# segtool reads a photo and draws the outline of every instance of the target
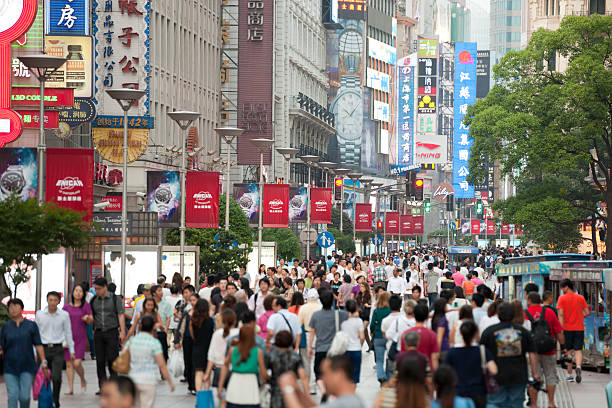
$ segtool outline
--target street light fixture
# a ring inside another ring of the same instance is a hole
[[[226,179],[225,216],[225,231],[229,231],[229,215],[230,193],[230,182],[231,160],[231,145],[234,139],[239,136],[244,132],[244,129],[237,128],[231,127],[221,127],[214,130],[223,138],[227,145],[227,156]]]
[[[325,187],[328,187],[328,174],[334,171],[332,170],[339,164],[329,161],[323,161],[318,163],[318,165],[322,167],[323,169],[327,170],[325,173]]]
[[[308,173],[307,196],[307,225],[308,237],[310,240],[311,219],[311,170],[313,165],[320,159],[319,156],[313,155],[304,155],[299,157],[306,165],[308,168]],[[307,261],[310,262],[310,246],[311,244],[309,239],[307,241]]]
[[[182,277],[184,277],[184,257],[185,251],[186,209],[186,190],[185,186],[186,170],[186,153],[188,137],[188,129],[194,121],[200,117],[200,113],[188,111],[174,111],[167,114],[171,119],[175,121],[184,133],[182,142],[181,155],[180,180],[181,184],[180,196],[181,200],[181,206],[180,225],[179,229],[180,233],[180,268],[179,270]]]
[[[295,156],[298,152],[299,154],[299,149],[295,148],[277,148],[276,150],[278,153],[282,155],[286,162],[286,184],[290,184],[290,164],[291,158]]]
[[[121,244],[121,282],[120,293],[125,296],[126,262],[127,221],[127,184],[128,138],[128,110],[141,98],[146,94],[146,91],[120,88],[122,89],[109,89],[105,91],[112,99],[116,100],[124,112],[123,123],[123,176],[122,189]]]
[[[342,183],[341,191],[340,206],[340,232],[343,232],[343,202],[344,196],[343,191],[344,187],[344,183]],[[335,175],[341,177],[343,180],[345,176],[351,172],[351,170],[346,168],[338,168],[334,170]]]
[[[258,260],[257,265],[261,265],[262,245],[263,219],[263,194],[264,182],[263,177],[264,155],[271,147],[275,142],[275,140],[263,138],[254,138],[249,141],[259,150],[260,154],[259,183],[259,204],[258,209],[259,209],[258,232]]]
[[[353,187],[353,224],[354,222],[353,229],[353,242],[357,241],[356,240],[356,205],[358,201],[357,188],[356,183],[363,175],[362,173],[352,172],[354,173],[349,173],[348,176],[352,181]]]

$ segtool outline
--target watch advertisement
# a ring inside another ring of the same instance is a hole
[[[175,171],[147,171],[147,187],[146,208],[148,212],[158,212],[158,223],[167,227],[174,226],[178,226],[179,222],[180,192],[180,181],[179,172]]]
[[[255,183],[247,183],[245,184],[234,184],[233,195],[234,198],[238,203],[248,220],[250,226],[258,226],[259,186]]]
[[[372,209],[370,203],[357,203],[356,206],[356,212],[355,231],[360,232],[372,232]]]
[[[332,212],[332,188],[311,188],[311,223],[318,224],[331,224]]]
[[[186,174],[186,208],[185,212],[186,218],[186,226],[189,228],[213,228],[215,229],[219,227],[219,172],[189,171]]]
[[[54,201],[58,206],[68,208],[84,213],[84,221],[91,221],[93,209],[94,160],[94,149],[60,148],[48,148],[46,156],[46,201]]]
[[[290,190],[289,213],[289,222],[305,222],[307,218],[307,187],[291,187]]]
[[[263,192],[263,215],[262,219],[264,228],[288,228],[289,218],[289,197],[290,193],[289,184],[265,184]]]
[[[400,231],[400,216],[399,212],[386,212],[385,216],[386,220],[385,219],[386,225],[386,235],[399,235]]]
[[[38,182],[38,175],[36,149],[32,148],[4,148],[0,150],[0,201],[7,198],[12,194],[16,194],[21,200],[25,200],[35,198],[37,194]]]

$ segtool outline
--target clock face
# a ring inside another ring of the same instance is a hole
[[[170,203],[171,199],[172,198],[170,189],[164,187],[162,188],[158,188],[155,192],[155,199],[157,202],[166,204]]]
[[[0,0],[0,33],[4,32],[13,26],[19,19],[23,11],[23,0]]]
[[[19,174],[15,172],[5,172],[0,179],[0,184],[3,190],[10,193],[20,193],[23,189],[25,185],[25,181],[23,177]]]
[[[338,135],[347,140],[357,140],[361,138],[363,122],[362,101],[360,94],[357,92],[347,92],[340,96],[340,99],[337,101],[336,124]]]

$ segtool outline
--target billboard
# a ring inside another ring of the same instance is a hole
[[[391,77],[388,75],[375,70],[371,68],[367,68],[367,87],[375,89],[383,92],[390,93],[390,87]]]
[[[414,118],[415,89],[414,85],[416,57],[411,57],[400,60],[398,67],[398,88],[397,131],[398,137],[396,157],[396,166],[409,166],[413,164],[414,132]]]
[[[417,111],[417,124],[414,138],[413,161],[414,165],[446,162],[446,155],[442,150],[443,143],[437,132],[437,99],[438,65],[438,43],[437,39],[419,39],[417,48],[418,62],[417,93],[416,99]]]
[[[75,35],[84,36],[89,35],[90,27],[89,23],[90,13],[90,0],[45,0],[45,34],[56,35]]]
[[[248,183],[242,184],[236,183],[233,188],[233,198],[237,201],[249,222],[249,226],[258,226],[259,197],[259,185],[256,183]]]
[[[374,110],[373,117],[375,120],[379,120],[388,123],[390,119],[389,106],[389,104],[375,100],[374,103]]]
[[[396,65],[396,48],[391,46],[387,44],[376,40],[372,38],[368,37],[368,56],[377,59],[391,65]]]
[[[307,218],[307,206],[308,202],[307,195],[307,187],[290,187],[289,215],[289,222],[305,222]]]
[[[476,86],[476,96],[478,99],[486,97],[490,89],[490,50],[478,50],[477,52],[476,75],[477,75]]]
[[[22,200],[34,199],[37,195],[38,181],[37,152],[35,148],[2,148],[0,151],[0,201],[8,198],[11,194],[15,194]]]
[[[341,19],[364,20],[367,18],[367,0],[338,0],[338,17]]]
[[[424,133],[418,133],[415,138],[414,153],[414,164],[431,164],[446,163],[447,155],[447,137],[444,135],[432,135]]]
[[[92,55],[93,41],[92,37],[61,36],[45,36],[45,48],[46,54],[63,58],[67,58],[67,62],[50,76],[46,83],[46,87],[53,88],[74,88],[74,97],[91,98],[93,95],[92,87],[93,81],[93,60]]]
[[[189,171],[186,174],[185,187],[186,192],[185,215],[187,228],[219,228],[219,172]]]
[[[178,226],[179,220],[180,196],[180,181],[179,172],[175,171],[147,171],[147,187],[146,210],[150,212],[158,212],[158,223],[167,227],[174,226]]]
[[[265,184],[263,192],[263,205],[262,203],[263,215],[262,220],[264,228],[288,228],[289,216],[288,212],[289,204],[289,195],[290,191],[289,184]]]
[[[469,134],[469,128],[463,123],[463,119],[467,112],[467,108],[476,102],[476,83],[477,43],[456,42],[455,47],[454,107],[453,157],[453,186],[456,198],[474,198],[474,186],[467,182],[467,178],[469,174],[469,159],[471,151],[472,141]]]

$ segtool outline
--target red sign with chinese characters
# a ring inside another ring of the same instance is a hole
[[[420,215],[415,215],[417,216],[413,216],[413,234],[416,235],[422,235],[424,232],[424,216]]]
[[[411,235],[413,234],[412,221],[412,215],[401,215],[400,217],[401,229],[400,231],[401,235]]]
[[[219,228],[219,172],[189,171],[186,174],[186,209],[185,213],[186,219],[186,226],[189,228]]]
[[[386,232],[387,235],[400,235],[400,216],[399,212],[385,212]]]
[[[471,234],[474,235],[479,235],[480,231],[480,220],[476,219],[472,219],[471,222]]]
[[[40,87],[12,87],[11,104],[13,106],[27,106],[38,107],[40,103]],[[45,88],[45,107],[60,107],[73,106],[74,102],[74,88]]]
[[[510,226],[506,224],[502,224],[501,229],[501,233],[504,235],[508,235],[510,232]]]
[[[491,219],[487,219],[486,221],[486,225],[487,235],[495,235],[496,231],[496,225],[495,221]]]
[[[355,209],[356,209],[355,214],[355,231],[360,232],[371,232],[372,228],[372,215],[371,204],[367,203],[357,203]]]
[[[94,149],[78,149],[48,148],[46,164],[46,201],[53,201],[59,206],[68,208],[85,213],[84,220],[91,221],[93,209],[94,154]]]
[[[103,211],[112,212],[117,212],[122,211],[122,196],[120,195],[115,195],[111,196],[108,196],[102,197],[102,202],[107,202],[110,204],[105,208],[103,210]]]
[[[21,116],[24,129],[25,128],[39,128],[40,124],[40,118],[39,111],[33,110],[17,110],[16,112]],[[45,111],[45,120],[44,125],[45,129],[55,129],[59,127],[59,111]]]
[[[311,223],[326,224],[331,224],[332,202],[332,188],[311,188]]]
[[[287,228],[289,223],[289,184],[265,184],[263,192],[263,201],[262,205],[263,211],[263,228]]]

